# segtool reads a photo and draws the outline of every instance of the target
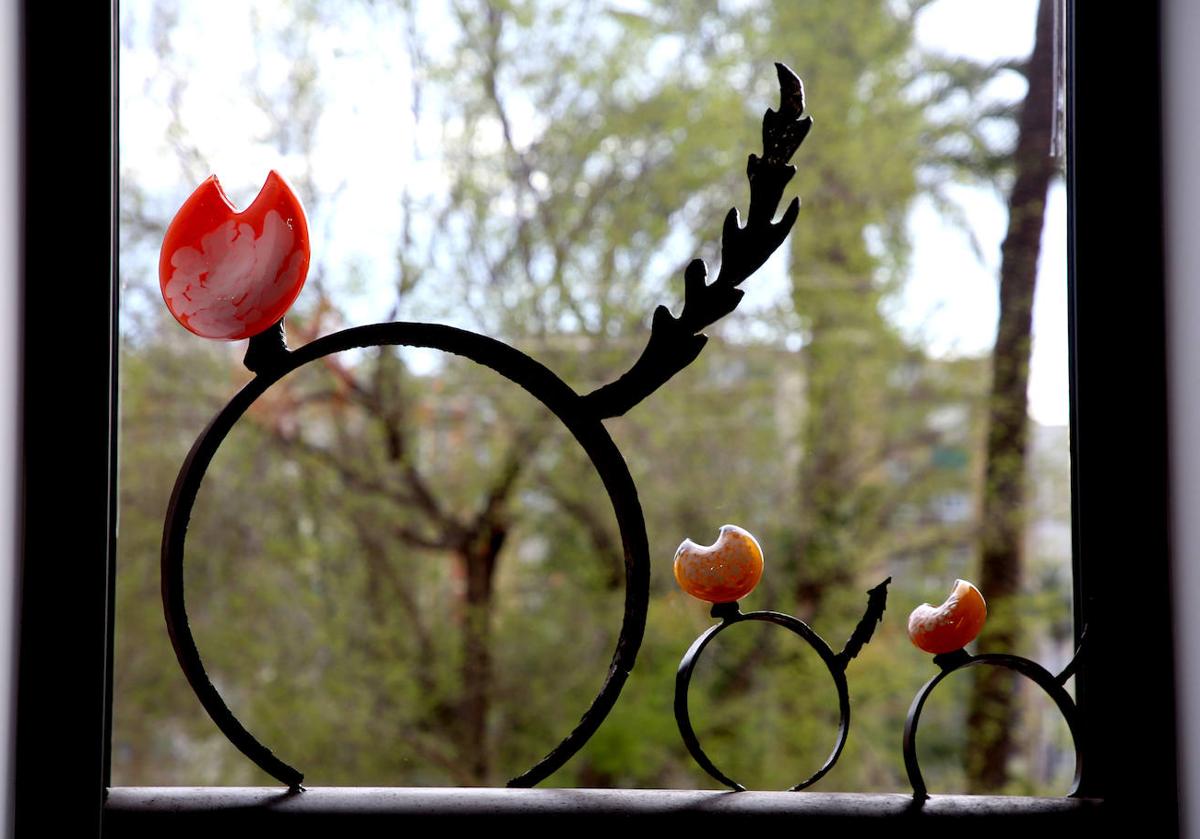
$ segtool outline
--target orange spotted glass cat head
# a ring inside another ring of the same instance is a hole
[[[684,591],[696,598],[713,603],[730,603],[738,601],[753,590],[761,579],[764,563],[761,547],[753,535],[737,525],[726,525],[720,528],[718,540],[710,546],[701,546],[686,538],[678,548],[674,560],[674,572],[677,582]]]
[[[961,649],[974,640],[982,629],[987,615],[986,603],[978,588],[966,581],[959,579],[945,602],[937,607],[927,603],[918,606],[909,616],[908,633],[913,644],[923,651],[935,654],[942,654]]]
[[[225,194],[214,174],[204,181],[185,202],[168,227],[161,250],[159,270],[161,291],[169,311],[185,328],[202,337],[235,341],[262,333],[282,318],[298,296],[306,277],[310,259],[310,245],[307,221],[300,200],[277,172],[271,171],[256,199],[240,213]]]

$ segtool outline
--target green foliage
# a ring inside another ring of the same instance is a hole
[[[855,711],[851,742],[822,789],[898,790],[904,777],[897,744],[908,699],[932,669],[903,636],[906,611],[969,570],[974,522],[935,516],[938,499],[978,492],[980,360],[934,361],[900,337],[881,307],[904,279],[908,209],[925,181],[951,177],[937,143],[971,135],[976,123],[946,104],[949,90],[976,90],[987,76],[943,60],[923,71],[909,9],[881,0],[828,3],[644,3],[602,7],[570,1],[457,2],[437,18],[446,41],[424,47],[411,3],[372,5],[379,27],[395,27],[422,103],[417,125],[437,124],[443,195],[401,194],[395,265],[361,265],[338,281],[337,266],[318,264],[287,329],[297,344],[351,319],[348,287],[366,290],[377,316],[452,320],[513,342],[584,393],[626,370],[643,347],[653,306],[682,302],[682,265],[698,254],[716,268],[720,221],[731,204],[746,209],[745,154],[756,149],[762,109],[777,102],[771,60],[785,60],[804,78],[816,123],[791,188],[805,200],[788,252],[749,282],[744,310],[717,327],[701,358],[633,412],[608,424],[638,485],[652,550],[652,597],[643,651],[615,710],[584,750],[550,781],[557,785],[690,787],[712,783],[689,761],[671,714],[678,657],[710,622],[706,608],[677,592],[669,563],[683,536],[707,543],[727,521],[747,526],[765,546],[767,575],[745,606],[798,613],[838,649],[865,606],[865,589],[896,573],[887,620],[849,672]],[[518,388],[469,363],[390,351],[351,353],[293,374],[259,402],[221,449],[200,496],[189,536],[186,580],[191,618],[210,672],[248,728],[317,784],[497,784],[534,763],[573,727],[608,671],[624,598],[623,553],[609,502],[592,467],[558,422]],[[123,182],[126,285],[140,305],[125,320],[114,774],[118,783],[265,783],[205,719],[175,666],[158,609],[157,550],[169,487],[192,439],[245,376],[235,351],[209,350],[151,311],[153,254],[170,202],[131,170]],[[696,727],[717,763],[753,785],[787,787],[812,773],[832,746],[836,706],[829,678],[814,655],[784,633],[739,626],[710,651],[693,689]],[[296,3],[277,39],[296,69],[277,89],[255,80],[269,148],[301,157],[305,205],[318,220],[336,203],[321,135],[328,66],[319,38],[343,22],[332,4]],[[950,761],[959,743],[951,723],[927,724],[928,747]],[[1062,592],[1044,595],[1036,620],[1059,620]],[[176,108],[172,143],[188,141]],[[773,271],[787,291],[768,293]]]

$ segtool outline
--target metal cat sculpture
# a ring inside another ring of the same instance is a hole
[[[885,611],[890,577],[868,591],[868,606],[841,652],[835,654],[826,642],[804,622],[793,616],[773,611],[741,612],[739,601],[751,592],[761,577],[764,565],[763,553],[756,539],[745,530],[734,525],[725,525],[720,530],[717,541],[712,546],[699,546],[687,538],[677,549],[674,562],[675,577],[682,589],[697,599],[711,603],[711,616],[722,621],[704,632],[694,641],[681,660],[677,672],[674,702],[674,712],[681,736],[696,763],[716,780],[736,791],[744,791],[745,787],[721,771],[703,750],[691,722],[688,697],[692,676],[703,651],[719,634],[737,624],[749,621],[773,624],[795,633],[819,655],[833,679],[839,700],[839,724],[834,747],[823,764],[809,777],[788,789],[796,792],[813,785],[833,768],[840,756],[848,738],[850,722],[850,701],[845,669],[870,640]]]
[[[533,786],[558,769],[588,741],[613,707],[635,661],[643,637],[649,594],[649,561],[646,528],[636,488],[623,458],[601,421],[624,414],[697,358],[707,340],[701,331],[736,308],[744,293],[737,288],[783,243],[798,215],[799,199],[793,199],[778,222],[773,221],[784,189],[797,170],[789,162],[811,128],[800,79],[784,64],[776,64],[782,99],[778,110],[768,110],[762,122],[763,154],[749,156],[750,205],[744,227],[735,208],[725,217],[719,276],[709,284],[704,263],[695,259],[684,272],[684,306],[678,318],[661,305],[654,313],[648,345],[631,369],[611,383],[583,396],[538,361],[499,340],[450,326],[409,322],[380,323],[344,329],[294,349],[287,347],[282,318],[299,293],[309,264],[309,235],[300,203],[280,176],[272,172],[257,199],[243,213],[236,212],[213,177],[202,184],[174,218],[165,237],[160,262],[160,279],[165,303],[182,325],[201,336],[227,340],[250,338],[244,363],[255,375],[203,430],[182,464],[167,510],[162,545],[162,593],[167,626],[179,663],[204,708],[224,735],[256,765],[291,789],[300,789],[304,775],[260,742],[242,725],[208,676],[187,617],[183,574],[188,523],[208,466],[232,427],[271,386],[302,365],[351,349],[392,345],[428,348],[466,357],[519,385],[556,415],[584,449],[605,485],[619,527],[624,554],[626,592],[622,624],[607,676],[577,725],[536,764],[509,782],[509,786]]]
[[[941,671],[925,683],[914,698],[907,715],[903,735],[903,753],[907,775],[916,801],[921,803],[930,797],[918,760],[916,739],[921,713],[933,689],[952,673],[969,667],[990,666],[1011,670],[1030,680],[1052,699],[1067,724],[1076,752],[1075,772],[1068,796],[1079,795],[1083,763],[1077,707],[1064,685],[1075,672],[1086,633],[1085,627],[1074,656],[1058,675],[1053,675],[1038,663],[1023,657],[1001,653],[969,654],[964,647],[977,637],[986,622],[987,606],[981,593],[972,583],[959,579],[946,600],[938,608],[926,603],[913,609],[908,622],[908,635],[915,646],[934,655],[933,662]]]

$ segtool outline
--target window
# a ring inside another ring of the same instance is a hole
[[[111,204],[111,150],[81,142],[70,180],[48,155],[56,137],[77,135],[78,124],[109,125],[110,87],[96,68],[110,66],[112,55],[103,39],[62,32],[45,12],[28,11],[26,22],[29,243],[26,294],[26,537],[17,767],[19,825],[31,823],[39,789],[55,788],[62,796],[56,815],[78,819],[79,833],[95,832],[104,783],[106,694],[107,568],[100,566],[111,546],[111,350],[112,302],[111,289],[82,287],[79,323],[62,324],[39,260],[62,249],[48,220],[60,217],[54,201],[65,194],[96,202],[91,218],[107,218]],[[1131,16],[1107,22],[1076,9],[1075,148],[1076,403],[1076,506],[1079,602],[1099,653],[1090,653],[1080,683],[1086,724],[1105,747],[1088,756],[1093,788],[1115,807],[1123,800],[1146,806],[1174,799],[1173,730],[1169,712],[1171,663],[1166,609],[1146,618],[1163,622],[1149,639],[1130,637],[1105,625],[1106,615],[1117,614],[1127,571],[1124,558],[1137,556],[1146,587],[1166,598],[1163,414],[1161,288],[1118,298],[1101,283],[1087,284],[1085,277],[1160,276],[1156,218],[1157,178],[1129,179],[1121,184],[1135,214],[1115,213],[1108,193],[1113,160],[1157,160],[1157,132],[1111,137],[1113,113],[1106,61],[1114,54],[1128,56],[1128,73],[1153,75],[1156,21]],[[36,84],[68,52],[89,70],[79,74],[75,112],[63,114],[61,100]],[[1131,360],[1150,373],[1119,395],[1112,393],[1111,371]],[[94,237],[79,253],[108,254],[112,231],[80,228],[79,237]],[[78,416],[79,437],[50,435],[53,418]],[[1141,662],[1163,678],[1127,682],[1126,663]],[[79,697],[77,713],[63,713],[55,697]],[[1112,474],[1135,475],[1137,493],[1112,480]],[[1135,453],[1121,443],[1134,431],[1146,445]],[[76,465],[68,483],[58,479],[63,459]],[[92,32],[105,31],[111,21],[101,14]],[[61,525],[63,508],[72,510],[71,528]],[[63,567],[75,572],[69,585],[62,585]],[[1116,241],[1128,243],[1122,252],[1105,246]],[[1145,524],[1136,534],[1127,526],[1130,520]],[[83,343],[66,345],[72,333]],[[1118,345],[1112,335],[1131,336]]]

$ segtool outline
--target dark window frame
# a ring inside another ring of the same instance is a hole
[[[209,829],[250,829],[252,820],[308,813],[286,821],[290,830],[358,816],[357,827],[395,825],[422,802],[442,801],[436,815],[559,817],[639,813],[677,819],[713,813],[711,807],[667,793],[600,794],[493,791],[492,805],[476,805],[480,792],[438,799],[436,793],[354,792],[309,799],[307,807],[252,807],[212,790],[156,801],[153,791],[118,791],[107,809],[113,575],[116,514],[116,2],[73,6],[68,25],[60,7],[27,0],[22,7],[24,226],[22,463],[23,508],[15,727],[15,819],[19,836],[50,820],[61,835],[130,835],[162,829],[171,806],[209,813]],[[1069,193],[1070,311],[1076,622],[1089,631],[1077,685],[1085,739],[1094,746],[1086,756],[1085,787],[1099,805],[1040,807],[1017,800],[946,797],[927,817],[1020,817],[1020,824],[1075,825],[1102,815],[1106,828],[1151,812],[1173,818],[1178,811],[1168,531],[1159,37],[1159,4],[1069,3]],[[728,813],[760,821],[773,815],[842,825],[920,815],[895,810],[896,797],[807,794],[734,797]],[[1129,597],[1157,605],[1141,612],[1137,634],[1120,623]],[[1116,99],[1116,75],[1143,95],[1138,101]],[[68,90],[50,83],[63,69],[74,80]],[[1115,371],[1130,367],[1145,374],[1116,382]],[[60,152],[63,137],[76,138],[69,160]],[[57,432],[63,418],[75,428],[69,437]],[[539,810],[538,800],[565,807]]]

